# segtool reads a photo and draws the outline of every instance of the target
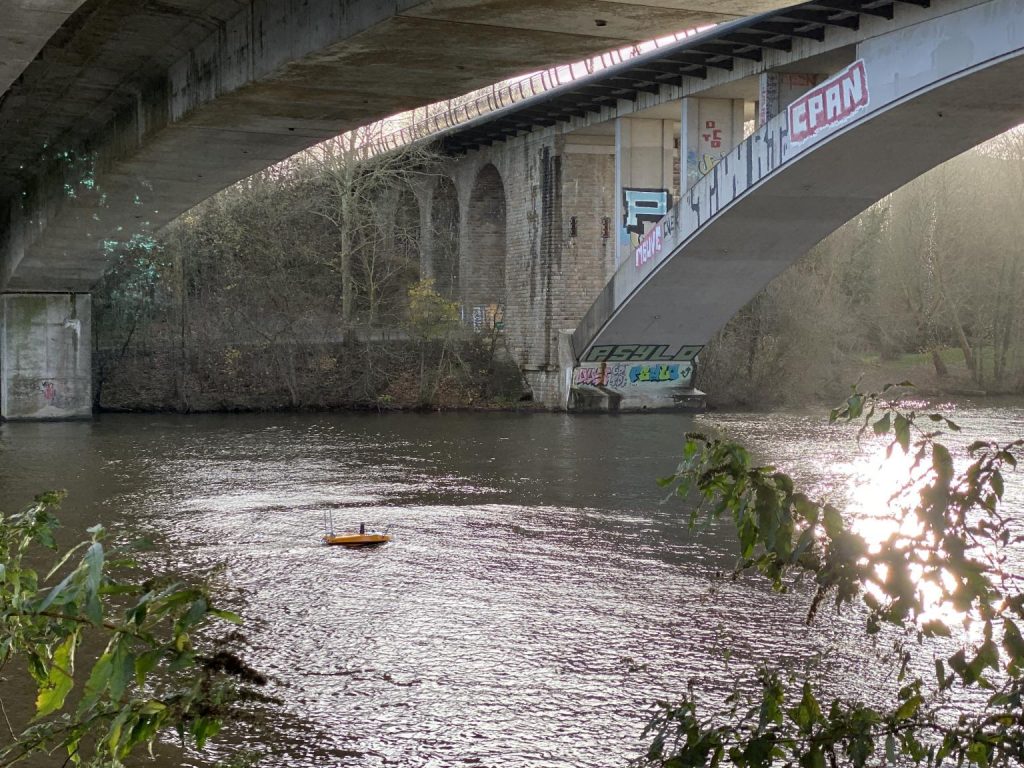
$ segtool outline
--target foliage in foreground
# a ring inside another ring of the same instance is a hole
[[[1012,766],[1024,763],[1024,595],[1021,574],[1008,570],[1008,550],[1023,540],[1002,508],[1005,470],[1015,468],[1024,440],[1003,444],[981,441],[969,445],[970,465],[958,472],[941,436],[960,427],[940,414],[913,412],[888,399],[889,386],[881,393],[853,393],[844,406],[832,411],[831,420],[863,421],[863,429],[890,440],[888,451],[903,450],[914,462],[899,500],[891,535],[878,546],[869,545],[837,508],[799,493],[792,478],[772,467],[756,466],[747,451],[737,443],[690,433],[676,474],[662,482],[680,496],[699,498],[689,522],[732,518],[742,557],[737,570],[757,572],[781,592],[803,579],[815,586],[806,621],[811,623],[823,602],[831,598],[837,607],[861,605],[867,634],[875,635],[888,626],[917,640],[922,651],[930,651],[928,638],[952,647],[952,628],[928,610],[941,603],[964,615],[970,639],[951,653],[935,654],[933,674],[917,674],[911,644],[902,645],[896,699],[883,705],[826,697],[812,679],[798,681],[768,667],[761,671],[754,694],[729,696],[725,711],[705,712],[692,694],[673,704],[662,702],[646,732],[655,738],[639,765],[672,768],[729,764],[747,768],[774,765],[813,768],[894,764]],[[980,696],[981,705],[967,709],[956,706],[955,697],[966,693]]]
[[[133,579],[135,567],[123,551],[108,548],[103,527],[90,528],[90,539],[59,555],[54,536],[57,524],[54,512],[62,496],[52,492],[41,496],[22,513],[0,517],[0,676],[26,666],[36,691],[34,716],[21,732],[16,732],[4,707],[5,724],[12,739],[0,739],[0,767],[12,766],[37,753],[51,754],[55,765],[70,764],[101,768],[118,768],[129,755],[144,745],[151,750],[158,734],[172,728],[184,742],[200,748],[227,723],[244,715],[247,702],[261,699],[255,688],[266,682],[229,649],[238,637],[234,632],[215,639],[214,631],[241,620],[233,613],[215,608],[205,586],[193,586],[168,578]],[[50,559],[53,565],[43,574],[33,566]]]

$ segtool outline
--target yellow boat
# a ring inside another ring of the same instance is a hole
[[[365,533],[355,533],[348,532],[337,534],[328,534],[323,537],[324,544],[329,545],[339,545],[352,548],[359,547],[375,546],[387,543],[392,540],[392,536],[384,533],[371,532]]]

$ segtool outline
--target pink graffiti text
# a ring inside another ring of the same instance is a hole
[[[674,219],[672,213],[658,221],[655,225],[643,238],[638,245],[635,252],[635,266],[639,268],[662,252],[667,240],[671,237],[674,230]]]

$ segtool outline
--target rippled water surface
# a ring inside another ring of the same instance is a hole
[[[827,653],[827,671],[834,688],[867,694],[888,684],[856,616],[824,615],[812,631],[803,625],[807,594],[772,595],[756,582],[720,577],[735,561],[723,529],[684,530],[682,505],[664,499],[654,480],[673,470],[685,430],[721,428],[822,492],[866,509],[878,495],[877,445],[854,443],[855,430],[827,427],[817,413],[597,416],[480,414],[400,415],[104,416],[88,423],[0,425],[0,500],[9,510],[46,487],[67,487],[68,542],[97,519],[133,533],[150,532],[162,536],[159,563],[189,571],[225,564],[222,577],[247,619],[253,664],[270,675],[284,710],[276,715],[277,738],[252,745],[272,752],[273,766],[622,766],[641,749],[640,734],[653,699],[675,696],[692,684],[712,704],[729,693],[732,678],[766,660],[789,660],[798,668],[817,653]],[[1024,406],[1001,404],[957,408],[957,416],[973,434],[1005,438],[1024,435]],[[376,550],[352,551],[318,545],[328,511],[339,529],[359,523],[390,528],[396,542]],[[1013,477],[1009,491],[1011,508],[1024,511],[1020,478]]]

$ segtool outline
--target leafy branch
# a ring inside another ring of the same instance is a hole
[[[823,601],[831,597],[837,609],[857,604],[865,617],[865,632],[872,636],[888,625],[919,639],[953,636],[947,621],[933,617],[936,605],[950,606],[976,627],[981,640],[934,662],[934,678],[909,677],[910,652],[901,653],[896,700],[882,707],[834,699],[826,705],[810,679],[794,690],[778,672],[766,668],[760,673],[756,698],[735,694],[726,701],[726,711],[702,716],[692,694],[677,704],[662,702],[646,732],[654,737],[650,750],[636,765],[675,767],[728,763],[738,766],[798,765],[808,768],[906,760],[935,767],[948,759],[983,767],[1018,765],[1024,760],[1024,642],[1020,630],[1024,608],[1019,576],[1007,568],[1007,550],[1023,541],[1002,509],[1005,472],[1016,467],[1024,439],[1004,444],[980,440],[968,446],[969,465],[958,472],[949,449],[938,439],[961,428],[942,414],[907,411],[886,387],[880,394],[855,392],[831,414],[831,421],[861,422],[861,430],[888,439],[888,454],[898,450],[913,458],[905,486],[891,498],[893,521],[889,535],[877,544],[863,538],[838,508],[798,491],[793,478],[771,466],[757,466],[746,449],[731,441],[689,433],[676,474],[660,482],[679,496],[695,500],[688,523],[731,519],[741,554],[737,572],[754,572],[769,580],[776,591],[785,591],[804,578],[815,584],[805,621],[812,624]],[[987,690],[984,707],[951,715],[949,705],[955,690]]]
[[[235,631],[216,638],[217,627],[242,623],[236,614],[216,607],[205,585],[192,585],[167,577],[132,579],[136,567],[125,550],[108,547],[103,526],[89,528],[90,538],[54,558],[53,566],[43,575],[29,564],[41,562],[46,551],[56,553],[55,531],[58,524],[54,514],[63,494],[48,492],[21,513],[0,517],[0,673],[15,659],[23,661],[36,692],[34,717],[19,733],[8,720],[11,742],[0,746],[0,768],[10,767],[37,753],[66,755],[64,763],[99,768],[120,768],[129,755],[144,745],[151,751],[159,733],[172,728],[183,741],[199,749],[227,723],[247,718],[251,703],[267,700],[256,690],[267,681],[231,650],[241,637]],[[87,647],[103,647],[99,655],[82,650]]]

